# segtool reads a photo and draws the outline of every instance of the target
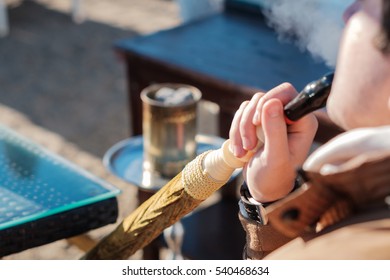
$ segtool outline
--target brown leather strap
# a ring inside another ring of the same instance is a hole
[[[316,185],[322,185],[333,190],[340,195],[347,197],[352,200],[356,207],[363,208],[367,205],[375,201],[382,199],[390,194],[390,155],[382,152],[374,152],[360,155],[348,161],[339,167],[339,171],[336,173],[327,175],[323,175],[313,172],[305,172],[306,175],[309,181]]]
[[[318,220],[332,204],[337,197],[335,193],[328,189],[321,186],[314,186],[306,182],[301,188],[282,200],[266,208],[269,221],[272,226],[287,236],[292,238],[301,234],[305,231],[310,231],[314,230],[313,226]]]
[[[367,207],[372,203],[381,201],[390,194],[390,155],[371,154],[359,156],[347,162],[340,167],[340,172],[334,174],[324,175],[313,172],[306,172],[306,176],[308,180],[301,188],[280,201],[266,208],[267,213],[269,220],[273,227],[290,237],[295,237],[300,235],[307,231],[315,231],[318,220],[323,222],[320,228],[336,222],[348,215],[355,209],[361,209]]]

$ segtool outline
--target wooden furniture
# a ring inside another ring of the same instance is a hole
[[[235,112],[243,101],[250,99],[253,94],[258,91],[266,91],[283,82],[291,82],[299,91],[309,82],[318,78],[331,70],[325,65],[314,60],[310,54],[301,52],[298,47],[290,43],[281,42],[274,30],[268,27],[262,15],[258,12],[249,11],[236,6],[235,1],[227,1],[227,7],[223,13],[185,24],[172,29],[162,31],[149,35],[119,41],[116,45],[116,49],[125,61],[127,69],[129,105],[131,116],[132,132],[134,136],[142,133],[142,109],[140,97],[141,90],[152,83],[163,82],[177,82],[191,84],[201,90],[203,99],[217,103],[220,107],[219,125],[221,137],[227,138],[230,124]],[[339,132],[327,120],[323,113],[325,126],[320,129],[322,137],[329,136]]]

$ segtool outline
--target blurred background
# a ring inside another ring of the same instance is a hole
[[[35,1],[5,0],[9,24],[9,35],[0,38],[0,103],[13,108],[24,114],[36,124],[57,133],[86,151],[101,157],[107,149],[117,142],[129,136],[130,130],[128,116],[125,74],[125,66],[114,53],[113,44],[118,40],[149,33],[180,24],[179,10],[176,1],[164,0],[82,0],[78,16],[86,19],[79,23],[80,19],[72,20],[72,0],[39,0]]]
[[[114,43],[122,39],[148,34],[173,27],[205,15],[222,10],[223,0],[23,0],[0,0],[0,34],[8,31],[1,30],[2,6],[6,8],[9,25],[8,35],[0,37],[0,104],[8,106],[26,115],[33,122],[58,134],[88,152],[100,157],[115,143],[130,136],[131,132],[129,119],[125,65],[115,53],[113,47]],[[352,0],[313,0],[282,1],[262,0],[243,0],[270,9],[268,22],[281,34],[281,38],[294,31],[300,48],[309,50],[315,57],[323,59],[330,66],[334,66],[341,26],[341,15],[344,8]],[[215,134],[218,129],[215,117],[218,112],[218,105],[201,102],[198,124],[199,133]],[[309,14],[316,15],[311,17],[303,16]]]
[[[0,33],[4,32],[0,38],[0,120],[11,123],[15,126],[28,126],[27,131],[31,137],[36,132],[39,140],[48,143],[51,149],[70,159],[84,168],[112,183],[123,191],[120,201],[121,206],[119,222],[136,207],[136,188],[130,188],[129,184],[111,175],[104,169],[101,160],[106,151],[113,145],[131,135],[128,106],[125,62],[115,53],[113,46],[117,41],[151,33],[176,26],[189,19],[182,16],[176,0],[8,0],[0,0]],[[84,253],[64,240],[56,242],[5,257],[5,259],[77,259]],[[210,120],[210,116],[215,116],[218,111],[218,105],[202,102],[198,109],[201,119],[198,123],[200,132],[213,134],[216,130],[216,120]],[[109,233],[117,225],[110,225],[88,233],[94,238],[99,239]],[[8,21],[8,30],[2,29],[2,19]],[[38,130],[30,126],[31,122],[44,130]],[[136,259],[141,257],[137,254],[132,257]]]

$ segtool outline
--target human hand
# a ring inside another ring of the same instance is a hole
[[[229,135],[231,142],[231,150],[236,157],[242,157],[249,151],[255,149],[258,141],[256,134],[256,130],[258,126],[262,126],[264,134],[264,145],[259,149],[245,166],[243,170],[243,174],[251,194],[253,198],[260,202],[267,202],[276,200],[282,198],[290,192],[294,184],[296,168],[302,164],[306,158],[318,126],[316,118],[312,113],[308,115],[288,126],[286,125],[283,110],[283,106],[286,104],[298,94],[291,84],[285,83],[265,93],[256,93],[251,100],[243,103],[234,116]]]

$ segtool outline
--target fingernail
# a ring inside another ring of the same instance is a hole
[[[231,151],[235,157],[239,157],[240,155],[240,150],[241,150],[239,146],[235,145],[231,146],[230,147]]]
[[[268,110],[268,115],[273,118],[279,117],[280,115],[280,108],[277,106],[271,106]]]
[[[243,138],[243,148],[247,150],[249,150],[253,147],[250,145],[252,145],[251,141],[247,138]]]

